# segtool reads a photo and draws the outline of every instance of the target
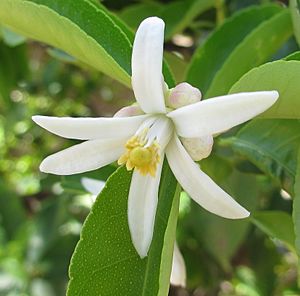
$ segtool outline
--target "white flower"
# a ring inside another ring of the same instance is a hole
[[[197,143],[191,146],[193,151],[198,143],[207,143],[211,146],[212,142],[207,140],[211,136],[227,130],[250,119],[269,108],[278,99],[278,93],[274,91],[266,91],[234,94],[201,101],[199,95],[197,100],[197,93],[193,90],[185,92],[186,86],[180,88],[181,95],[187,92],[186,107],[180,97],[180,108],[175,109],[170,106],[166,106],[165,101],[172,103],[169,97],[174,90],[168,90],[163,78],[162,69],[164,29],[164,23],[160,18],[152,17],[143,21],[137,31],[133,47],[132,60],[132,86],[138,105],[134,112],[130,108],[113,118],[62,118],[42,116],[34,116],[33,120],[42,127],[55,134],[67,138],[83,140],[87,141],[59,152],[46,158],[40,166],[41,171],[61,175],[68,175],[97,169],[119,159],[119,164],[125,163],[128,170],[134,169],[131,182],[128,200],[128,222],[133,244],[141,257],[146,257],[152,238],[162,166],[165,154],[176,178],[186,192],[199,204],[208,211],[226,218],[237,219],[247,217],[250,213],[240,205],[217,185],[199,168],[181,142],[180,138],[195,138]],[[207,150],[204,146],[204,154],[200,159],[207,156]],[[179,98],[178,91],[175,95],[175,102]],[[143,111],[142,115],[131,116],[140,113],[139,109]],[[188,150],[190,145],[183,140]],[[126,117],[119,117],[127,114],[131,115]]]

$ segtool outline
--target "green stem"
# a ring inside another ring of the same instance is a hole
[[[216,12],[216,20],[217,26],[220,26],[224,21],[226,17],[225,10],[225,5],[224,0],[216,0],[215,4]]]

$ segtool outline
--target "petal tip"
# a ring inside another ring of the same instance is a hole
[[[274,100],[275,103],[279,97],[279,95],[280,95],[278,91],[274,90],[270,92],[273,100]]]
[[[246,209],[242,207],[240,210],[235,216],[231,217],[231,219],[244,219],[249,217],[250,216],[250,212],[246,210]]]
[[[263,105],[264,103],[265,109],[271,108],[270,107],[275,104],[279,97],[279,92],[275,90],[271,90],[273,91],[267,91],[263,92],[262,97],[265,97],[262,103]]]
[[[138,252],[139,255],[141,259],[143,259],[147,257],[147,253],[142,252]]]
[[[41,163],[39,167],[39,170],[44,173],[48,173],[49,172],[47,163],[47,159],[48,158],[44,159]]]
[[[53,162],[51,160],[51,156],[49,156],[45,158],[41,163],[39,167],[39,170],[44,173],[56,174],[59,175],[59,174],[55,169],[54,167],[53,169]]]
[[[35,115],[30,118],[36,123],[39,124],[40,120],[42,116],[40,115]]]
[[[275,90],[270,90],[272,91],[267,91],[257,92],[262,94],[261,95],[267,102],[268,100],[268,102],[270,106],[274,104],[277,100],[279,97],[279,92]]]
[[[141,259],[145,259],[143,258],[147,257],[150,245],[149,246],[143,245],[142,246],[141,242],[135,242],[133,239],[132,242],[137,253]]]
[[[149,17],[145,19],[141,22],[140,26],[143,25],[159,25],[163,26],[165,25],[164,21],[161,18],[154,16],[150,17]]]

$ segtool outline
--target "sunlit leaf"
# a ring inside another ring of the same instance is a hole
[[[131,85],[130,81],[131,69],[130,63],[131,59],[131,43],[133,39],[133,33],[128,30],[122,22],[118,20],[110,12],[109,16],[102,7],[83,0],[78,0],[75,2],[71,0],[60,0],[56,1],[46,0],[6,0],[0,2],[0,22],[20,33],[24,35],[56,47],[63,50],[80,61],[89,65],[101,71],[124,84],[130,87]],[[170,86],[173,81],[172,76],[166,64],[164,70],[166,80]],[[32,18],[32,22],[27,21]],[[80,14],[76,13],[80,10]]]
[[[0,2],[0,22],[31,38],[38,40],[59,48],[65,51],[79,60],[99,70],[129,86],[130,84],[130,68],[131,46],[130,42],[126,36],[121,30],[102,10],[92,3],[82,0],[73,1],[71,0],[60,0],[56,1],[46,0],[6,0]],[[31,19],[30,23],[27,19]]]
[[[294,60],[288,61],[280,60],[274,62],[268,63],[261,66],[250,71],[241,78],[238,82],[234,84],[229,93],[234,93],[250,91],[267,90],[277,90],[280,95],[279,100],[268,110],[258,117],[263,118],[271,118],[300,119],[300,101],[299,97],[300,89],[299,79],[300,73],[300,62]]]

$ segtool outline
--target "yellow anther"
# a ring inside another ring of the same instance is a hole
[[[160,161],[159,151],[159,147],[158,143],[154,141],[149,147],[145,147],[145,137],[134,136],[128,140],[125,146],[127,151],[119,158],[118,163],[119,165],[126,164],[127,170],[137,169],[143,176],[149,174],[154,177],[156,171],[157,165]]]

